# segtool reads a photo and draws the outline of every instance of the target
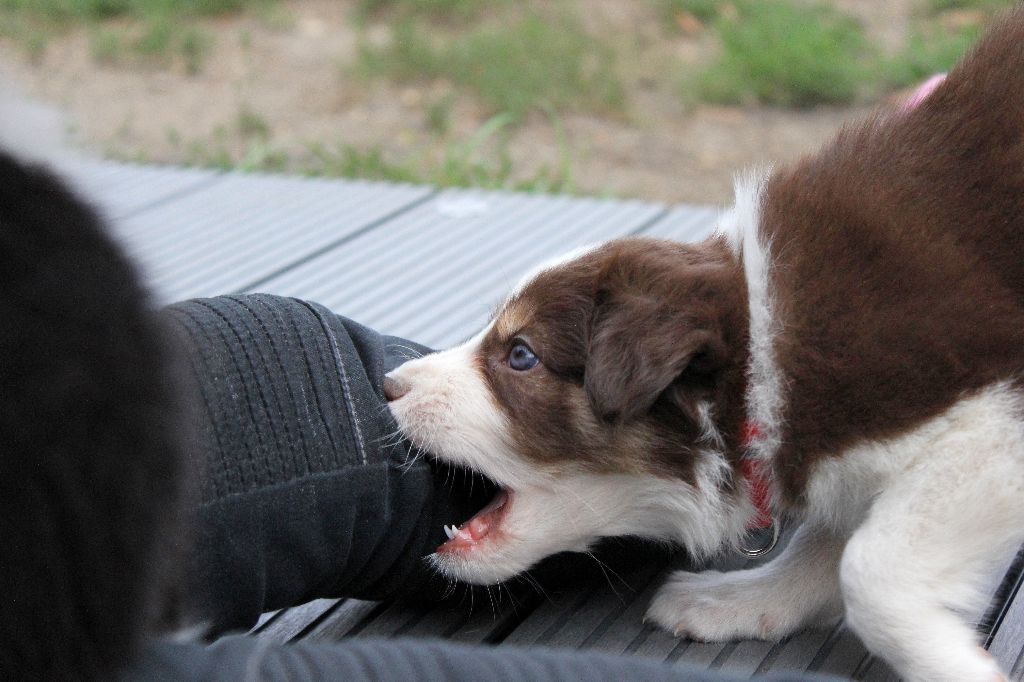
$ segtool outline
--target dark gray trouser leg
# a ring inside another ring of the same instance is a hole
[[[195,645],[154,643],[124,678],[123,682],[162,680],[203,680],[209,682],[234,682],[238,680],[343,680],[350,682],[373,680],[486,682],[562,682],[568,680],[585,680],[589,682],[732,682],[747,678],[680,665],[665,664],[640,658],[618,657],[592,652],[573,652],[543,649],[473,647],[441,642],[398,640],[383,641],[355,640],[342,643],[299,643],[288,645],[275,645],[248,638],[228,637],[206,648]],[[787,680],[810,682],[831,679],[811,674],[779,673],[757,679],[781,682]]]
[[[378,599],[404,594],[439,595],[446,586],[421,560],[444,540],[442,525],[467,518],[474,502],[441,487],[445,477],[435,475],[425,457],[408,465],[408,445],[397,436],[380,387],[385,372],[424,348],[379,334],[310,303],[265,294],[187,301],[164,311],[191,363],[199,438],[194,469],[201,471],[195,542],[188,567],[187,610],[219,631],[252,626],[262,612],[332,595]]]

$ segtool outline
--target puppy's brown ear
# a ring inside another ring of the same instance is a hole
[[[607,421],[627,421],[647,412],[662,393],[688,371],[701,375],[711,372],[724,353],[724,343],[718,330],[701,323],[695,316],[668,304],[662,298],[636,294],[621,294],[598,302],[593,318],[584,378],[584,388],[595,414]]]

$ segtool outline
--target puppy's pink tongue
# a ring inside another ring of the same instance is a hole
[[[437,552],[456,552],[469,550],[490,533],[499,527],[507,509],[509,494],[504,490],[499,490],[492,501],[472,518],[460,527],[445,527],[449,540],[437,548]]]

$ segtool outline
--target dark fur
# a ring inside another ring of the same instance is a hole
[[[761,229],[772,241],[773,283],[783,324],[778,361],[789,387],[776,475],[789,499],[798,500],[814,462],[837,454],[857,440],[892,437],[945,410],[963,395],[998,380],[1019,377],[1024,365],[1024,11],[1023,7],[1008,15],[915,111],[879,117],[846,130],[823,152],[775,175],[766,189]]]
[[[175,533],[181,474],[179,440],[181,423],[163,342],[136,274],[105,234],[96,215],[49,174],[0,154],[0,375],[0,540],[3,544],[0,579],[0,679],[108,679],[129,660],[155,613],[157,591],[165,583],[162,567],[170,562],[159,545]]]

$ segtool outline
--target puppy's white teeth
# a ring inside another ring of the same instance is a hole
[[[453,539],[456,534],[456,530],[454,526],[449,527],[448,525],[444,525],[444,530],[446,534],[449,539]]]

